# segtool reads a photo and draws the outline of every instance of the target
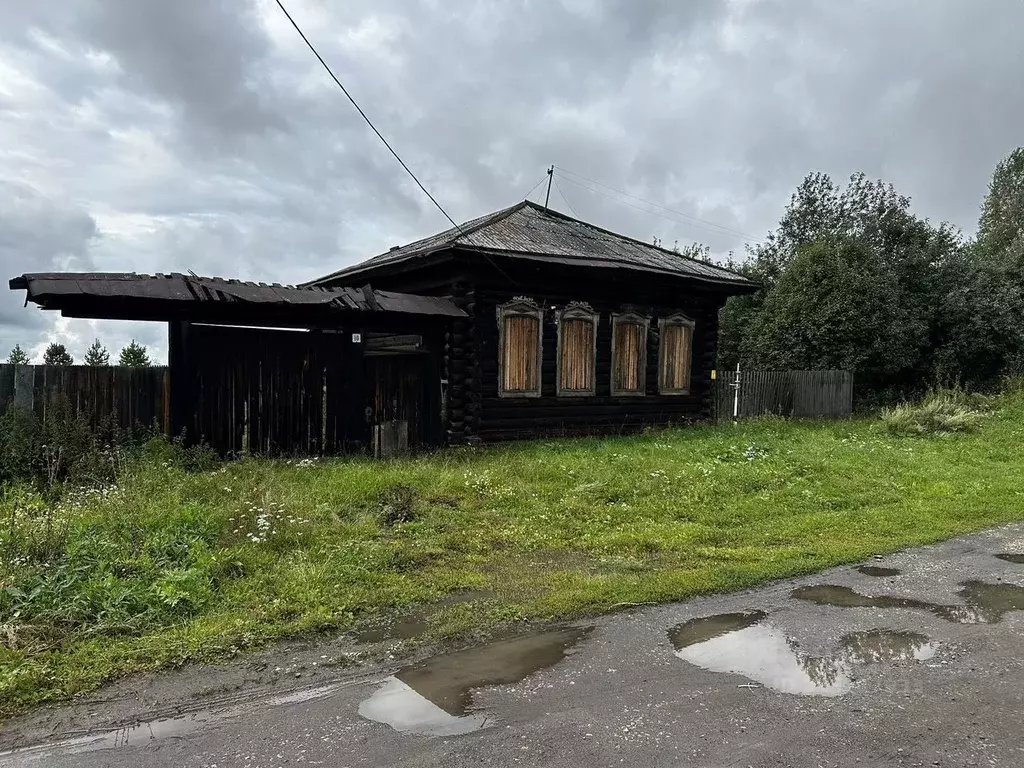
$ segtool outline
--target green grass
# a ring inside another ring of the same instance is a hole
[[[345,628],[464,590],[480,590],[484,597],[471,604],[450,603],[433,614],[427,639],[457,638],[517,621],[555,619],[605,611],[626,603],[678,600],[803,573],[1024,518],[1024,396],[1007,397],[975,433],[933,438],[893,437],[881,422],[864,420],[826,424],[767,421],[655,432],[641,437],[550,441],[442,454],[386,463],[363,460],[325,461],[309,465],[246,459],[208,471],[187,472],[170,446],[152,446],[148,458],[128,463],[116,488],[71,495],[54,507],[24,488],[8,488],[0,504],[0,715],[84,692],[127,673],[223,657],[277,638]]]

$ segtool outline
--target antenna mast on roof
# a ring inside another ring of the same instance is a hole
[[[552,164],[547,171],[548,178],[547,189],[545,200],[544,209],[547,210],[549,201],[553,177],[554,165]]]

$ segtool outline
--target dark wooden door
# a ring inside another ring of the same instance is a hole
[[[367,388],[371,395],[369,418],[374,455],[381,457],[399,455],[421,447],[426,440],[424,412],[425,400],[424,394],[425,385],[424,378],[427,356],[420,354],[391,354],[367,357]]]

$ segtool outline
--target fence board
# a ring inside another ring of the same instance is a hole
[[[41,419],[60,401],[65,401],[74,413],[82,415],[93,427],[112,425],[124,429],[139,426],[162,428],[166,422],[167,367],[161,366],[143,368],[72,366],[18,365],[0,364],[0,409],[14,406],[34,411]]]
[[[846,418],[852,414],[853,381],[852,372],[839,370],[817,371],[717,371],[714,386],[714,413],[717,420],[728,420],[734,417],[742,419],[770,415],[797,418]]]

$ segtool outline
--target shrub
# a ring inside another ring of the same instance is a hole
[[[961,432],[971,432],[977,430],[988,413],[995,409],[995,399],[982,395],[967,393],[961,390],[948,390],[931,393],[919,404],[906,403],[883,410],[881,418],[890,434],[901,436],[939,435]]]
[[[392,526],[413,521],[417,517],[416,503],[418,495],[416,489],[406,484],[396,484],[385,490],[380,496],[379,511],[379,517],[383,525]]]

